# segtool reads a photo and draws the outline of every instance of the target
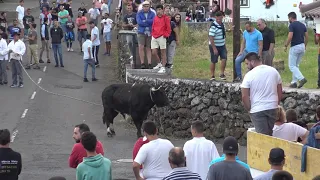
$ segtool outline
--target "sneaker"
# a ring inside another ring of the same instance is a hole
[[[68,47],[67,49],[68,53],[70,50]]]
[[[59,67],[58,63],[57,65],[56,63],[55,67]]]
[[[47,63],[51,63],[50,59],[47,59]]]
[[[152,69],[158,69],[162,67],[162,64],[160,63],[158,63],[157,66],[156,66]]]
[[[9,87],[14,88],[19,87],[17,85],[13,84]]]
[[[160,73],[165,73],[166,71],[165,67],[161,67],[159,71],[157,72]]]
[[[226,80],[226,76],[223,74],[221,74],[220,77],[221,80]]]
[[[151,69],[153,69],[152,64],[148,64],[148,68]]]
[[[45,62],[41,59],[40,58],[39,63],[43,63]]]
[[[130,56],[129,59],[132,60],[133,58],[133,56]]]
[[[74,51],[71,47],[70,50],[72,53]]]
[[[92,77],[92,81],[97,81],[99,79],[93,78]]]
[[[209,79],[211,80],[215,80],[215,76],[213,76]]]
[[[304,87],[303,86],[304,84],[308,82],[307,81],[305,78],[303,79],[299,82],[298,88]]]
[[[7,82],[6,80],[4,83],[5,85],[9,83]]]
[[[297,83],[292,83],[288,86],[291,88],[297,88]]]
[[[59,66],[62,67],[64,67],[64,65]]]
[[[85,82],[89,82],[87,78],[84,78],[83,81]]]
[[[241,77],[237,77],[233,82],[241,82],[242,80],[242,78]]]
[[[25,87],[24,86],[22,82],[19,86],[21,88]]]
[[[100,65],[98,64],[94,65],[97,67],[100,67]]]
[[[146,69],[146,67],[144,63],[142,64],[141,65],[141,69]]]

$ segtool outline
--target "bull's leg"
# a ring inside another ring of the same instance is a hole
[[[131,115],[133,121],[136,127],[137,131],[137,136],[138,138],[142,137],[141,129],[142,127],[143,121],[146,119],[147,115],[148,114],[140,113],[135,113]],[[142,116],[140,115],[143,114]]]
[[[119,113],[112,109],[104,109],[104,114],[103,116],[105,124],[106,122],[107,128],[107,133],[108,137],[111,137],[116,134],[115,133],[113,125],[113,120],[118,114]]]

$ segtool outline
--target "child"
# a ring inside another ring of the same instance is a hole
[[[106,53],[105,51],[104,55],[109,55],[110,57],[111,43],[111,36],[112,24],[114,24],[113,19],[112,21],[109,17],[109,15],[110,14],[106,13],[103,20],[101,21],[101,25],[103,28],[103,36],[105,40],[106,46],[105,45],[106,49]]]
[[[70,16],[69,15],[68,20],[66,23],[67,31],[65,35],[65,39],[67,44],[67,51],[73,51],[72,46],[72,42],[75,40],[74,35],[74,30],[73,30],[75,26],[73,21],[72,20]]]

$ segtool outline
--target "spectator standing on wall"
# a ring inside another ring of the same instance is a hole
[[[270,150],[268,161],[271,166],[271,168],[269,171],[262,174],[254,178],[254,180],[271,180],[274,173],[278,171],[283,170],[283,166],[285,165],[285,154],[283,149],[279,148],[274,148]]]
[[[151,33],[152,36],[151,43],[152,54],[156,57],[158,64],[157,66],[152,69],[161,69],[157,72],[159,73],[165,73],[166,71],[165,67],[167,59],[166,52],[167,38],[170,36],[171,32],[170,17],[164,15],[163,6],[159,4],[156,8],[157,14],[154,19],[153,21]],[[161,61],[158,55],[158,50],[160,47],[161,55]]]
[[[167,176],[162,179],[165,180],[183,180],[181,179],[188,180],[202,180],[202,179],[199,174],[192,172],[186,167],[186,158],[183,149],[179,147],[174,147],[176,148],[172,148],[169,153],[169,162],[172,169],[172,170]]]
[[[242,91],[242,101],[246,110],[250,113],[250,116],[254,126],[256,132],[272,136],[274,124],[277,118],[277,109],[282,97],[282,82],[281,77],[278,71],[273,67],[262,64],[262,61],[258,54],[252,52],[246,55],[245,60],[247,67],[250,71],[246,74],[243,81],[241,85]]]
[[[198,0],[196,5],[195,12],[195,18],[197,22],[203,22],[205,21],[205,17],[206,11],[204,6],[200,4],[202,3],[199,1]]]
[[[223,144],[223,151],[226,155],[226,159],[225,160],[212,165],[209,170],[207,178],[207,180],[252,180],[252,177],[250,171],[238,163],[235,158],[237,155],[239,150],[237,141],[234,137],[228,136],[230,137],[225,138]]]
[[[260,19],[257,21],[257,25],[259,29],[262,34],[263,38],[263,42],[262,59],[262,63],[266,65],[272,66],[273,64],[274,52],[275,38],[275,34],[273,30],[271,28],[267,27],[266,21],[264,19]]]
[[[127,14],[124,16],[122,26],[123,24],[123,28],[127,30],[132,30],[137,27],[136,15],[137,14],[133,12],[133,6],[129,5],[127,5]],[[130,60],[131,58],[132,60],[133,56],[132,57],[134,49],[133,46],[134,46],[136,41],[135,36],[130,35],[126,35],[126,40],[128,44],[131,54]]]
[[[292,72],[292,79],[291,83],[289,87],[294,88],[301,88],[307,81],[299,69],[299,65],[301,62],[302,58],[305,53],[308,41],[308,32],[306,26],[302,23],[298,21],[297,20],[297,16],[295,12],[291,12],[288,14],[288,18],[290,23],[289,28],[289,32],[287,41],[285,43],[285,51],[287,51],[287,46],[288,48],[289,43],[291,43],[289,53],[289,58],[288,56],[289,61],[288,63],[290,71]],[[298,80],[299,81],[299,85],[297,85]]]
[[[236,82],[241,82],[242,80],[241,68],[241,64],[244,60],[247,54],[251,52],[257,53],[260,59],[262,57],[263,41],[263,37],[260,31],[257,30],[253,25],[251,21],[247,21],[245,24],[245,29],[246,29],[243,34],[243,39],[241,45],[240,51],[236,59],[235,60],[235,65],[237,78],[233,81]]]
[[[150,10],[150,5],[149,1],[144,1],[142,4],[142,10],[138,11],[136,19],[137,20],[138,28],[138,35],[139,53],[141,64],[141,69],[146,69],[147,67],[146,67],[144,62],[145,54],[145,47],[146,49],[146,53],[148,61],[148,67],[148,68],[152,69],[151,62],[151,33],[153,21],[155,17],[155,13]]]
[[[22,161],[21,154],[12,150],[10,147],[11,137],[10,133],[8,129],[1,129],[0,132],[0,160],[1,164],[0,169],[0,179],[3,180],[18,180],[22,169]]]
[[[211,160],[214,159],[219,158],[220,156],[215,145],[212,141],[208,140],[204,137],[204,124],[200,121],[197,121],[193,122],[191,127],[191,131],[193,138],[192,140],[187,141],[184,145],[183,149],[185,153],[187,164],[187,168],[192,172],[197,173],[202,177],[200,178],[205,180],[207,178],[208,170],[209,170],[208,165],[209,165]]]
[[[41,44],[42,44],[41,48],[39,61],[40,63],[44,63],[44,61],[42,59],[43,52],[44,52],[46,48],[47,58],[47,63],[52,63],[50,62],[49,53],[49,31],[48,18],[44,18],[43,23],[41,26]]]
[[[215,80],[215,65],[217,64],[219,56],[221,61],[220,74],[219,76],[221,80],[226,80],[226,77],[224,73],[226,65],[227,57],[227,49],[225,43],[226,35],[225,28],[223,22],[222,23],[223,16],[221,12],[217,12],[215,17],[215,21],[212,22],[209,31],[209,47],[211,59],[210,69],[211,71],[211,80]]]
[[[169,174],[171,170],[172,170],[168,161],[169,154],[170,150],[174,147],[172,143],[168,140],[159,138],[158,133],[157,127],[153,121],[146,121],[143,125],[143,131],[145,135],[150,142],[142,146],[133,162],[133,171],[137,180],[144,179],[162,179]],[[143,164],[143,177],[140,176],[140,168]]]
[[[167,40],[167,61],[166,68],[173,68],[173,61],[175,54],[176,48],[179,44],[180,40],[179,42],[180,37],[179,36],[181,20],[181,15],[179,14],[175,14],[173,18],[174,18],[174,21],[171,21],[171,33],[168,39]]]

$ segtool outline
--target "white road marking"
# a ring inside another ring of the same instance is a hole
[[[47,67],[46,65],[43,69],[43,72],[45,72]]]
[[[21,118],[25,118],[26,115],[28,111],[28,109],[25,109],[21,117]]]
[[[124,163],[133,163],[133,159],[118,159],[120,160],[116,160],[116,162],[121,163],[121,162]]]
[[[38,84],[40,84],[40,83],[42,79],[43,78],[39,78],[38,80]]]
[[[34,91],[30,99],[33,100],[35,98],[36,92],[37,91]]]
[[[14,142],[16,135],[17,137],[18,131],[19,130],[15,130],[12,134],[11,138],[11,142]]]

